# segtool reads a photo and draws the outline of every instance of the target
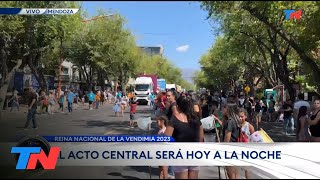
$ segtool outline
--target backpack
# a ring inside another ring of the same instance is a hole
[[[249,138],[246,134],[242,132],[242,128],[240,124],[237,122],[238,130],[239,130],[239,134],[237,142],[246,143],[250,142],[249,141]]]
[[[241,128],[239,128],[239,133],[238,142],[247,143],[249,142],[249,138],[246,134],[242,132]]]

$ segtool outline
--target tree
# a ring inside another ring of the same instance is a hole
[[[241,74],[242,68],[243,67],[238,57],[230,47],[230,43],[227,38],[220,37],[216,39],[214,46],[206,53],[206,54],[202,56],[200,60],[201,68],[202,72],[197,72],[194,79],[197,85],[203,87],[213,90],[226,90],[224,91],[231,90],[236,91],[235,87],[234,87],[232,82],[238,80]]]
[[[318,25],[319,17],[319,2],[249,2],[239,1],[241,2],[213,2],[203,1],[201,7],[208,11],[211,18],[218,19],[222,25],[219,29],[230,29],[234,24],[225,20],[227,15],[234,17],[234,15],[244,14],[237,17],[246,17],[257,24],[259,24],[258,31],[252,33],[250,36],[260,41],[260,46],[263,45],[265,49],[270,49],[271,46],[272,53],[270,57],[274,58],[273,64],[275,64],[275,69],[278,73],[278,77],[283,77],[284,72],[286,76],[290,70],[285,67],[288,62],[289,64],[287,57],[292,57],[290,49],[294,50],[304,64],[308,65],[312,71],[314,84],[319,88],[320,76],[320,70],[316,60],[314,58],[313,53],[317,52],[319,39],[319,27],[312,25],[314,23]],[[288,21],[284,19],[283,9],[303,9],[304,11],[303,19],[294,21]],[[261,42],[261,35],[268,40],[269,46],[264,46]],[[290,89],[290,82],[286,79],[281,79],[286,86],[286,87]],[[267,36],[262,32],[268,32]],[[249,23],[251,25],[255,24]]]

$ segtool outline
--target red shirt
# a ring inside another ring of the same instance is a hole
[[[132,114],[136,113],[136,110],[138,103],[137,101],[135,104],[130,104],[130,113]]]
[[[165,105],[166,101],[166,96],[162,96],[161,99],[160,109],[163,110],[165,109],[165,107],[162,103],[162,101]]]

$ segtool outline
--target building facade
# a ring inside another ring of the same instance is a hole
[[[159,46],[152,46],[154,47],[147,46],[143,46],[139,47],[142,51],[148,55],[152,56],[154,55],[158,55],[162,56],[164,51],[164,49],[161,45]]]
[[[80,81],[79,69],[72,63],[67,61],[63,61],[61,69],[61,88],[62,90],[66,90],[69,88],[73,88],[78,89],[78,85]],[[58,77],[56,77],[55,80],[55,87],[58,87]]]

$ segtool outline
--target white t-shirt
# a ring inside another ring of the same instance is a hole
[[[165,130],[166,132],[166,127],[163,128],[158,131],[158,135],[163,134],[164,134]]]
[[[295,110],[299,110],[301,108],[299,107],[306,106],[308,108],[310,108],[310,105],[307,101],[301,100],[298,101],[294,103],[294,108]]]

